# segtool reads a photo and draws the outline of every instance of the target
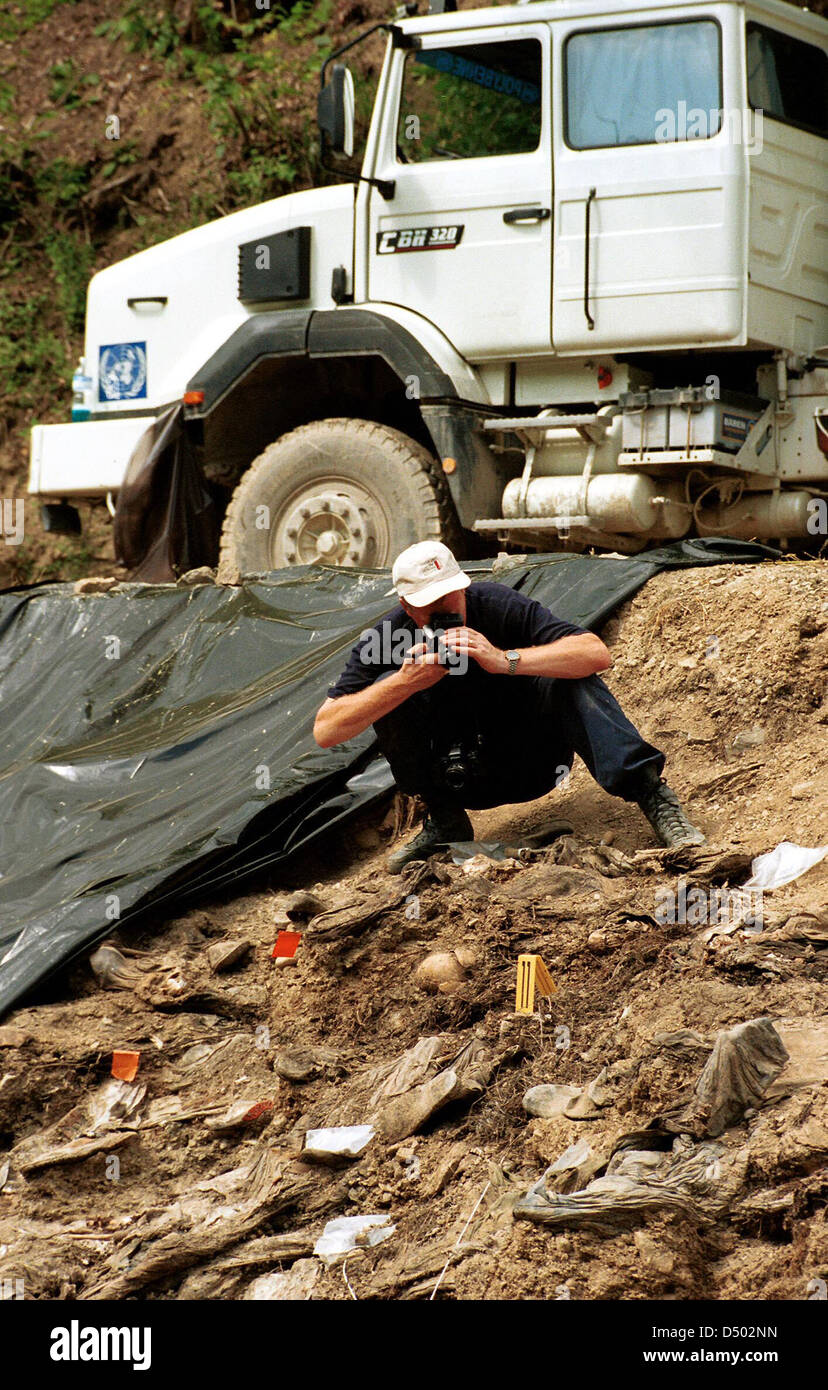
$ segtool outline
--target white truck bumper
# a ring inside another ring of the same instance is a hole
[[[122,483],[131,454],[139,438],[154,421],[149,415],[122,419],[35,426],[31,433],[30,470],[28,490],[31,495],[55,498],[102,496],[118,490]]]

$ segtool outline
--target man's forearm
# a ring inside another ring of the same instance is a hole
[[[317,714],[313,731],[315,741],[322,747],[331,747],[355,737],[384,715],[396,708],[413,693],[410,687],[404,684],[398,671],[384,679],[376,682],[363,690],[326,701]]]
[[[602,641],[592,633],[568,636],[549,644],[521,649],[521,658],[517,666],[516,674],[574,679],[582,678],[606,669],[612,664],[610,654]]]

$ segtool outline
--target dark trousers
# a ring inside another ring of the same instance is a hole
[[[635,801],[653,776],[662,773],[665,755],[643,739],[601,679],[595,675],[576,680],[518,676],[489,677],[498,684],[493,700],[491,686],[485,699],[475,699],[474,687],[466,687],[466,679],[449,676],[432,688],[417,693],[374,725],[377,738],[401,791],[421,797],[429,808],[459,805],[472,810],[537,799],[563,780],[577,752],[597,782],[609,793]],[[448,789],[441,773],[446,746],[458,739],[468,747],[479,739],[481,752],[478,771],[459,792]]]

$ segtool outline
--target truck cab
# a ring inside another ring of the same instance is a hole
[[[828,473],[828,333],[825,184],[828,22],[777,0],[723,0],[635,5],[614,0],[542,0],[512,6],[404,17],[386,23],[387,47],[360,165],[344,168],[344,182],[273,200],[188,232],[98,273],[90,284],[82,388],[75,423],[34,429],[30,491],[43,499],[117,498],[160,425],[174,410],[224,513],[220,552],[202,557],[235,576],[308,561],[381,567],[413,540],[440,536],[467,553],[494,544],[541,550],[603,548],[627,554],[668,538],[715,534],[807,543],[824,535]],[[319,107],[324,149],[333,165],[349,157],[352,79],[336,55],[326,64]]]

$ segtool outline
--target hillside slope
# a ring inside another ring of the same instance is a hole
[[[315,104],[321,63],[332,49],[389,11],[385,0],[305,0],[264,9],[250,0],[173,0],[148,4],[141,0],[26,0],[0,16],[0,497],[25,497],[30,425],[69,419],[72,374],[82,349],[86,286],[94,271],[199,224],[287,192],[325,182],[316,154]],[[79,540],[51,539],[41,531],[38,508],[28,503],[24,544],[0,547],[0,585],[81,576],[112,560],[111,529],[104,504],[83,508],[85,535]],[[383,46],[380,36],[354,57],[363,99],[369,100]]]

